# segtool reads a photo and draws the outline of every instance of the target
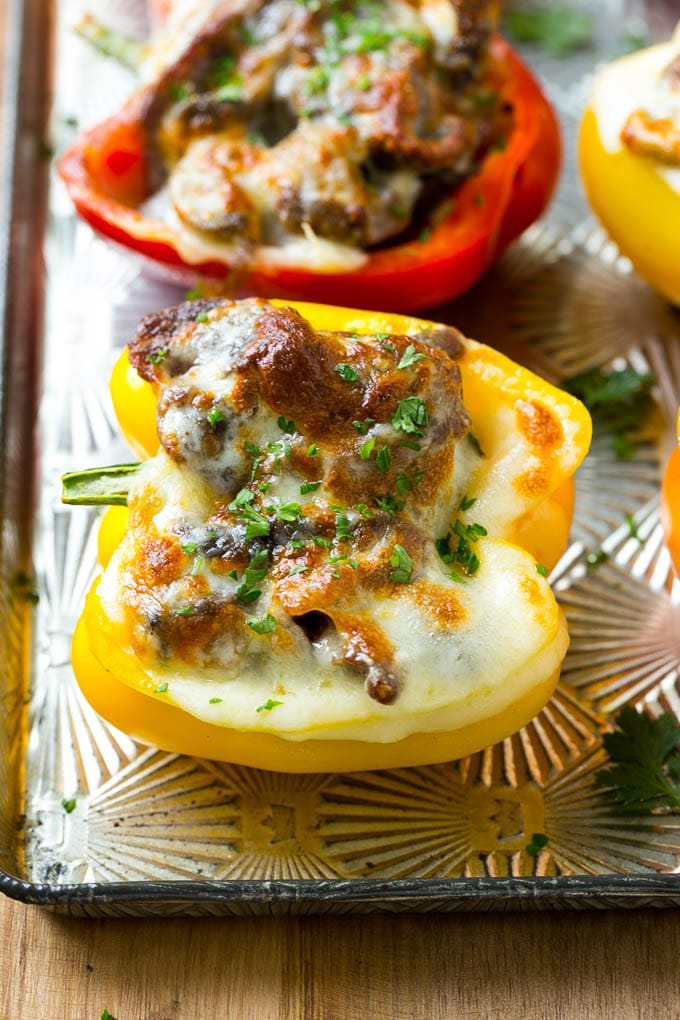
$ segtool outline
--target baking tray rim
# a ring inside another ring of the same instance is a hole
[[[105,905],[172,902],[195,906],[210,904],[286,904],[303,903],[312,905],[369,903],[378,908],[426,900],[434,908],[452,900],[493,908],[502,904],[525,907],[591,900],[594,907],[606,900],[606,906],[647,906],[674,900],[680,903],[680,877],[677,873],[534,876],[525,877],[385,878],[360,878],[143,881],[54,884],[26,881],[0,867],[0,893],[23,903],[64,909],[71,905]],[[14,231],[15,205],[22,183],[29,179],[20,170],[32,153],[17,144],[22,122],[31,116],[22,105],[28,96],[32,104],[43,103],[50,86],[50,61],[36,61],[31,74],[22,74],[22,59],[25,55],[27,13],[34,0],[8,0],[5,9],[5,55],[2,91],[5,101],[2,134],[5,156],[0,205],[5,213],[0,231],[6,256],[0,263],[0,306],[5,334],[0,338],[2,390],[7,386],[8,345],[20,345],[28,339],[9,330],[13,281],[32,257],[25,235]],[[35,76],[42,76],[42,91],[35,88]]]

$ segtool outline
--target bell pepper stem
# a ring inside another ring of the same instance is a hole
[[[62,503],[70,505],[126,505],[130,478],[134,476],[140,467],[140,462],[88,469],[69,473],[62,476]]]
[[[75,32],[95,49],[133,71],[138,71],[145,49],[144,45],[136,40],[118,31],[108,28],[92,15],[86,14],[74,27]]]

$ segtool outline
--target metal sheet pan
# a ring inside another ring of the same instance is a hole
[[[570,548],[551,578],[571,624],[572,645],[557,694],[541,715],[521,733],[464,761],[424,768],[333,776],[283,776],[171,755],[137,744],[98,719],[79,695],[69,663],[70,636],[95,565],[96,513],[60,507],[58,478],[64,470],[127,458],[108,400],[107,373],[141,314],[182,298],[182,289],[160,282],[135,260],[94,237],[75,217],[57,179],[49,180],[49,219],[43,202],[47,138],[59,150],[81,129],[113,110],[134,84],[130,75],[92,53],[70,32],[82,0],[61,0],[54,27],[45,6],[35,0],[8,0],[1,287],[2,343],[0,485],[0,890],[18,899],[84,915],[473,910],[680,904],[680,817],[618,815],[594,787],[594,775],[604,759],[600,737],[615,710],[626,702],[679,713],[680,591],[662,542],[658,504],[660,470],[672,446],[680,385],[680,320],[633,273],[589,217],[577,187],[574,152],[576,127],[596,61],[615,52],[628,32],[640,32],[651,9],[628,3],[585,4],[596,19],[594,45],[563,60],[528,51],[562,117],[566,144],[565,177],[552,211],[467,298],[437,313],[557,381],[593,365],[628,364],[655,373],[657,421],[629,460],[617,461],[610,433],[600,431],[578,480],[577,508]],[[112,12],[102,3],[88,6],[132,32],[144,32],[144,10],[139,0],[124,0]],[[602,547],[609,557],[596,573],[586,568],[587,553]],[[535,856],[526,849],[537,830],[550,837],[547,847]],[[55,100],[48,134],[45,119],[51,83]],[[669,28],[659,4],[654,31]],[[77,801],[71,814],[61,807],[64,797]],[[633,538],[626,515],[632,513],[639,537]],[[55,74],[48,56],[56,36]]]

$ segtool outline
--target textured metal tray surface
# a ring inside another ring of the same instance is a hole
[[[572,643],[557,693],[544,711],[519,734],[466,760],[428,767],[359,774],[288,776],[177,756],[141,746],[100,720],[80,696],[70,665],[70,636],[95,569],[97,512],[64,508],[59,503],[59,476],[65,470],[130,458],[117,433],[108,395],[109,370],[141,314],[181,299],[182,290],[157,281],[139,262],[96,238],[77,220],[57,179],[50,182],[50,217],[44,243],[47,277],[39,441],[39,503],[35,516],[33,557],[40,600],[34,612],[30,673],[24,578],[32,488],[29,472],[31,429],[24,402],[32,395],[36,356],[19,358],[14,349],[35,352],[33,322],[13,322],[5,305],[2,579],[0,610],[0,889],[15,897],[77,914],[219,914],[370,910],[472,910],[680,904],[680,816],[621,816],[594,787],[594,775],[604,760],[601,737],[613,713],[627,703],[680,713],[680,585],[672,573],[659,522],[658,489],[662,466],[675,441],[675,416],[680,397],[680,319],[638,279],[589,217],[579,193],[574,158],[576,128],[596,61],[617,51],[626,33],[640,32],[646,8],[612,1],[590,6],[596,25],[595,47],[562,60],[528,52],[561,116],[566,146],[564,178],[552,210],[471,294],[441,315],[557,381],[591,366],[630,364],[657,378],[655,422],[629,460],[617,460],[611,435],[599,431],[577,481],[577,506],[570,548],[551,578],[569,620]],[[135,84],[131,75],[92,53],[71,32],[83,0],[61,0],[57,21],[53,143],[60,150],[82,129],[114,109]],[[87,7],[131,32],[145,32],[143,5],[127,0],[111,11],[102,2]],[[16,219],[24,193],[15,167],[15,189],[3,195]],[[597,572],[586,569],[586,554],[602,547],[610,555]],[[534,832],[546,833],[550,842],[536,856],[526,852]],[[39,311],[37,279],[22,291]],[[634,539],[625,515],[632,513],[639,537]],[[63,798],[76,799],[71,814],[62,809]],[[17,153],[18,126],[9,125]]]

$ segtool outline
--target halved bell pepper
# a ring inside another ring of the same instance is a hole
[[[580,169],[587,197],[595,213],[608,233],[641,276],[674,304],[680,304],[680,156],[674,165],[649,153],[638,152],[624,143],[623,135],[628,118],[642,108],[659,109],[659,88],[664,74],[674,59],[680,59],[680,31],[673,41],[642,50],[620,59],[605,67],[596,79],[591,98],[581,124],[579,146]]]
[[[417,719],[409,735],[390,741],[319,737],[313,730],[291,739],[276,731],[276,716],[262,725],[243,730],[188,713],[172,701],[172,691],[157,689],[131,646],[125,628],[108,614],[96,581],[73,639],[73,668],[86,698],[102,716],[127,733],[164,749],[285,772],[350,770],[397,767],[457,758],[494,743],[525,725],[544,706],[555,686],[567,642],[565,620],[542,577],[564,549],[573,505],[572,476],[588,449],[591,431],[589,414],[580,402],[485,346],[466,340],[460,360],[464,397],[478,449],[472,472],[480,507],[479,520],[487,520],[491,542],[510,551],[517,542],[539,557],[539,570],[531,557],[516,549],[522,577],[518,590],[537,614],[545,641],[523,668],[508,675],[502,685],[502,709],[484,710],[489,693],[485,684],[460,704],[460,723],[439,728],[430,721],[420,732]],[[124,355],[114,370],[111,389],[123,432],[143,457],[156,452],[155,423],[156,394],[149,383],[139,380]],[[412,318],[300,303],[296,308],[316,329],[417,335],[427,324]],[[128,527],[128,508],[115,505],[103,517],[99,539],[99,558],[105,567],[121,541]]]
[[[513,106],[514,126],[503,149],[492,150],[484,159],[479,172],[455,191],[453,211],[420,240],[394,244],[369,254],[360,268],[344,272],[324,272],[308,266],[272,264],[256,259],[235,273],[228,259],[186,251],[172,227],[145,212],[142,206],[153,193],[144,119],[145,92],[137,92],[119,113],[84,134],[59,162],[59,170],[78,212],[98,232],[132,250],[193,280],[198,276],[224,281],[225,288],[240,293],[403,311],[412,311],[435,307],[467,290],[506,247],[541,214],[548,202],[557,178],[562,153],[556,116],[532,74],[503,38],[497,37],[492,40],[492,60],[498,74],[491,81],[503,100]]]

